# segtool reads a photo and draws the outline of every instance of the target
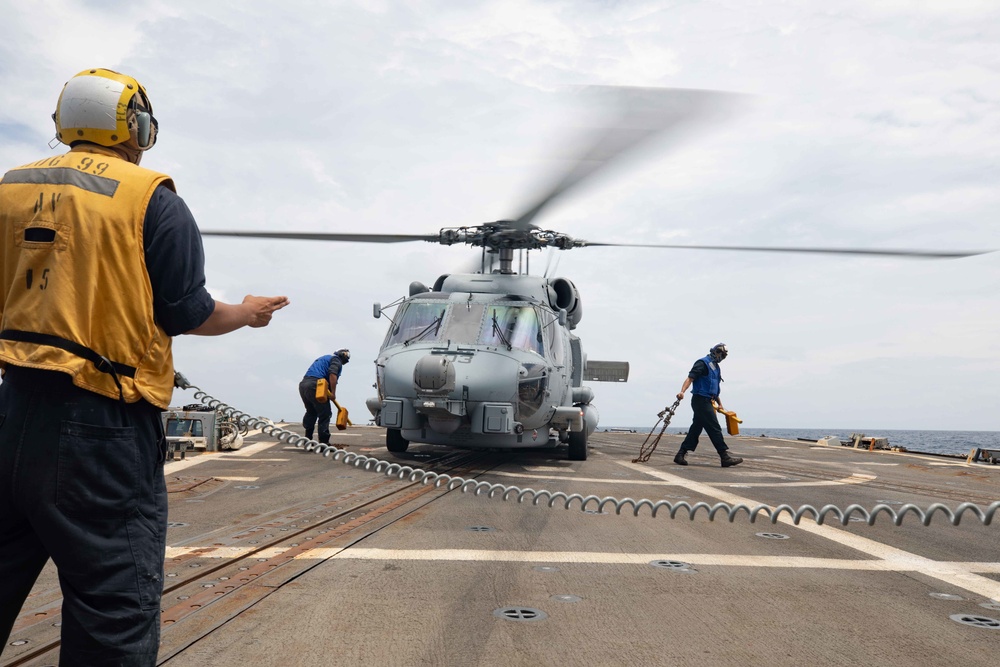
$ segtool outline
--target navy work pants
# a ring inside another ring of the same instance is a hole
[[[680,450],[685,452],[694,451],[698,444],[699,438],[703,430],[707,433],[712,443],[721,457],[725,457],[728,449],[724,440],[720,424],[710,397],[692,394],[691,403],[694,415],[692,424],[685,439],[682,443]]]
[[[73,386],[68,374],[9,366],[0,389],[0,650],[5,648],[21,607],[48,559],[54,560],[63,594],[60,665],[155,665],[160,633],[160,614],[167,515],[167,494],[163,475],[164,441],[159,409],[143,401],[128,405]]]
[[[318,401],[315,396],[318,378],[304,377],[299,383],[299,392],[305,408],[305,413],[303,419],[303,425],[306,437],[313,439],[314,428],[318,425],[318,442],[329,445],[330,439],[330,424],[332,413],[331,401]]]

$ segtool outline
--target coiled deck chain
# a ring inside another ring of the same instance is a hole
[[[604,511],[611,507],[618,516],[626,509],[636,516],[646,507],[654,518],[665,511],[672,520],[684,509],[692,522],[703,510],[711,522],[722,515],[731,523],[744,513],[753,524],[762,515],[775,525],[786,513],[796,526],[805,517],[821,525],[833,519],[846,526],[854,517],[861,518],[871,527],[883,513],[896,526],[900,526],[907,515],[912,514],[926,527],[937,513],[957,527],[965,514],[972,514],[984,525],[990,525],[1000,506],[1000,501],[991,503],[985,510],[973,503],[962,503],[954,510],[942,503],[933,503],[925,509],[907,502],[896,510],[886,504],[877,504],[870,510],[858,504],[852,504],[843,509],[830,503],[819,508],[806,504],[796,508],[786,504],[775,506],[699,502],[695,503],[659,501],[557,492],[492,483],[432,472],[383,460],[323,444],[279,427],[268,421],[248,415],[218,400],[185,381],[180,387],[194,389],[196,399],[249,428],[257,429],[281,442],[315,452],[342,464],[400,479],[503,500],[515,499],[519,504],[528,501],[537,506],[543,503],[551,509],[559,505],[568,510],[575,507],[581,511]]]

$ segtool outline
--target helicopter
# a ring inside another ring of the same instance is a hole
[[[412,281],[407,295],[383,308],[378,302],[373,305],[373,317],[391,320],[374,365],[377,395],[365,401],[377,425],[386,428],[386,450],[402,455],[413,442],[473,449],[513,449],[567,445],[568,459],[580,461],[588,458],[588,439],[600,423],[593,390],[585,382],[627,382],[629,362],[589,360],[576,331],[583,313],[581,294],[568,278],[530,274],[529,253],[606,246],[947,258],[972,256],[982,252],[798,247],[725,246],[592,242],[533,225],[534,219],[552,202],[639,145],[664,134],[688,129],[733,105],[741,96],[719,91],[600,87],[600,93],[613,95],[619,108],[615,122],[597,132],[570,167],[517,218],[442,229],[432,234],[215,231],[201,231],[206,236],[377,243],[427,242],[450,246],[463,244],[481,249],[476,269],[440,275],[431,286]]]

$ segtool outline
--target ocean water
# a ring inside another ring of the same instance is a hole
[[[807,429],[755,428],[748,430],[741,427],[741,435],[757,437],[763,436],[794,440],[801,438],[813,440],[833,435],[844,441],[848,441],[854,432],[864,433],[867,437],[887,437],[890,446],[903,446],[909,451],[941,454],[968,455],[973,447],[990,450],[1000,450],[1000,431],[946,431],[924,430],[881,430],[861,431],[857,429]],[[668,427],[667,434],[683,433],[687,431],[687,427]],[[649,433],[650,427],[623,427],[632,429],[640,433]],[[703,434],[702,438],[707,444],[707,437]],[[598,430],[604,430],[603,424]]]

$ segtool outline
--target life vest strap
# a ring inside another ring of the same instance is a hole
[[[59,348],[92,362],[98,371],[112,375],[117,385],[119,376],[134,378],[137,368],[111,361],[92,349],[76,342],[55,335],[19,330],[5,329],[0,332],[0,339],[31,343]]]

